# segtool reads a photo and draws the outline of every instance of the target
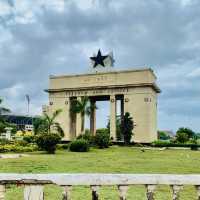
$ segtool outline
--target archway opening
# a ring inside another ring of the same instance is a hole
[[[97,108],[95,111],[94,115],[86,116],[85,124],[86,130],[90,131],[91,133],[95,134],[97,129],[102,129],[107,128],[110,133],[111,128],[112,124],[111,126],[110,119],[113,117],[115,118],[116,122],[114,125],[115,127],[115,131],[114,135],[116,136],[115,139],[115,140],[120,141],[124,140],[123,139],[121,132],[121,123],[124,113],[123,95],[117,95],[115,96],[115,100],[113,103],[113,101],[109,95],[107,96],[100,96],[90,97],[90,102],[95,104]],[[115,104],[115,115],[116,116],[111,116],[112,113],[111,108],[113,104]]]

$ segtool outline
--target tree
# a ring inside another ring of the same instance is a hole
[[[34,133],[37,134],[50,134],[52,130],[53,129],[55,128],[56,129],[58,134],[63,137],[64,136],[64,132],[59,123],[55,121],[58,116],[62,111],[63,110],[59,109],[54,112],[53,112],[52,116],[49,115],[45,113],[44,116],[44,117],[36,119],[33,123],[34,127]]]
[[[131,117],[129,112],[126,112],[122,120],[121,128],[122,134],[123,135],[125,144],[130,144],[131,140],[133,134],[134,124],[132,117]]]
[[[187,133],[183,132],[177,132],[176,137],[176,141],[180,143],[185,143],[189,140],[188,135]]]
[[[56,149],[56,145],[61,141],[61,137],[65,136],[64,135],[64,132],[58,122],[56,122],[56,119],[58,116],[62,111],[63,110],[59,109],[54,112],[53,112],[52,116],[49,116],[49,115],[45,113],[43,118],[36,121],[35,120],[34,126],[35,124],[34,131],[35,129],[37,134],[38,133],[40,134],[36,135],[35,140],[39,148],[48,152],[49,153],[54,154]],[[53,129],[55,128],[56,129],[56,133],[53,133]]]
[[[54,113],[53,111],[52,117],[45,113],[44,116],[44,120],[46,121],[47,125],[47,133],[50,133],[52,129],[52,128],[56,128],[58,133],[63,137],[64,136],[64,132],[61,127],[59,123],[55,121],[55,120],[62,111],[63,110],[60,109],[56,110]]]
[[[94,105],[88,105],[89,99],[88,97],[82,97],[80,101],[76,99],[72,101],[71,110],[70,108],[71,113],[75,114],[80,113],[81,115],[81,133],[85,132],[84,131],[85,119],[85,115],[90,116],[92,112],[96,109],[98,108]]]
[[[47,122],[44,117],[37,117],[39,118],[35,118],[33,121],[34,133],[36,135],[43,132],[48,132],[48,126]]]
[[[11,127],[15,128],[16,131],[16,127],[13,126],[15,125],[12,125],[6,122],[6,120],[1,116],[6,113],[10,113],[10,109],[3,107],[1,105],[3,101],[1,97],[0,100],[0,133],[4,132],[6,127]]]
[[[158,131],[158,139],[163,140],[169,140],[170,138],[170,137],[166,132],[162,131]]]
[[[10,113],[10,109],[0,106],[0,116],[5,113]],[[1,105],[3,101],[1,97],[0,99],[0,103]]]
[[[176,133],[178,134],[179,133],[186,133],[188,138],[188,140],[192,138],[194,138],[195,134],[196,133],[189,128],[186,128],[182,127],[178,129]]]
[[[196,139],[200,139],[200,133],[196,133],[195,135]]]
[[[5,125],[5,123],[6,123],[4,118],[1,116],[6,113],[10,113],[10,110],[7,108],[1,106],[1,105],[3,101],[1,97],[0,100],[0,121],[1,125]]]

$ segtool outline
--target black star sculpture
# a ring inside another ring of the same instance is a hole
[[[101,66],[105,67],[104,62],[103,61],[109,56],[102,56],[101,52],[99,49],[98,52],[97,56],[93,57],[91,57],[89,58],[95,62],[93,66],[94,69],[95,67],[96,69],[97,65],[101,65]]]

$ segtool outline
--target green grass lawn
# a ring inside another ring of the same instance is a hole
[[[0,172],[3,173],[160,173],[183,174],[191,174],[200,173],[200,152],[188,150],[166,150],[162,151],[156,150],[147,150],[143,153],[140,148],[126,147],[118,147],[114,146],[106,150],[93,149],[87,153],[75,153],[64,151],[57,151],[55,155],[49,155],[41,153],[31,153],[29,157],[25,157],[16,159],[0,159]],[[82,200],[91,199],[89,187],[74,187],[73,189],[72,196],[74,200]],[[52,200],[61,199],[61,194],[62,192],[60,188],[56,186],[45,186],[45,199]],[[145,199],[145,190],[144,186],[133,186],[129,188],[128,199]],[[10,186],[7,191],[6,200],[15,200],[22,199],[23,191],[21,187]],[[101,199],[113,200],[118,199],[116,186],[111,187],[103,187],[101,190]],[[169,186],[159,186],[156,193],[156,199],[163,200],[171,199],[171,192]],[[191,186],[186,186],[181,193],[181,199],[187,200],[192,200],[196,199],[196,194],[195,189]]]

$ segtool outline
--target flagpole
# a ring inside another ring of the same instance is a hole
[[[28,111],[27,109],[28,113],[27,113],[29,117],[29,113],[30,101],[30,97],[27,93],[27,95],[25,95],[27,102],[27,107]]]
[[[29,115],[29,100],[28,102],[28,117]]]

